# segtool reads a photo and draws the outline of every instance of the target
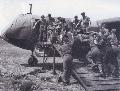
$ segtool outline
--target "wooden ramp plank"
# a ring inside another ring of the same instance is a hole
[[[76,63],[75,66],[76,72],[77,72],[79,76],[83,81],[89,89],[91,91],[120,91],[120,78],[116,78],[110,77],[105,78],[99,77],[99,73],[94,73],[91,69],[90,71],[91,68],[90,67],[86,67],[82,66],[81,65]]]

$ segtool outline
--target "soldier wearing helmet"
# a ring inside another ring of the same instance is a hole
[[[48,25],[52,25],[53,27],[53,23],[55,22],[55,19],[50,15],[52,14],[48,14],[48,20],[47,21]]]
[[[81,15],[82,15],[82,19],[80,20],[82,27],[85,32],[87,32],[89,27],[91,23],[91,22],[89,17],[85,15],[85,12],[82,12]]]
[[[118,44],[118,40],[116,34],[116,29],[112,29],[111,32],[111,33],[108,37],[110,41],[112,46],[117,46]]]
[[[44,15],[42,15],[41,18],[41,22],[45,25],[46,24],[46,20]]]
[[[47,19],[47,28],[48,36],[47,34],[48,41],[51,41],[52,36],[51,35],[52,31],[53,32],[55,28],[54,24],[55,26],[55,19],[50,15],[52,14],[48,14]]]
[[[39,37],[39,41],[42,42],[47,40],[47,35],[46,24],[46,20],[44,14],[43,16],[42,14],[41,19],[38,20],[38,18],[34,26],[33,25],[33,29],[37,28],[37,31],[38,29],[40,33]]]
[[[55,23],[56,23],[56,27],[58,28],[62,28],[62,23],[61,19],[63,18],[59,17],[58,17]]]
[[[78,20],[78,16],[75,16],[73,22],[72,21],[73,29],[73,33],[76,34],[78,30],[79,32],[81,25],[79,18]]]
[[[41,18],[41,24],[40,28],[41,32],[40,37],[40,41],[42,41],[46,42],[47,40],[47,23],[44,15],[42,15]]]
[[[77,30],[80,26],[80,19],[79,21],[78,16],[75,16],[73,22],[73,26],[74,30]]]

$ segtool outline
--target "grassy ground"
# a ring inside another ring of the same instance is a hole
[[[56,58],[57,66],[57,71],[56,69],[57,75],[52,75],[52,64],[53,58],[48,58],[47,62],[45,67],[46,67],[45,73],[44,71],[43,71],[41,66],[43,65],[42,62],[42,58],[38,58],[39,64],[35,67],[30,67],[27,65],[27,61],[29,58],[31,54],[31,52],[14,46],[8,43],[1,39],[0,40],[0,91],[84,91],[82,87],[77,84],[72,84],[68,86],[64,86],[60,84],[57,83],[57,79],[58,77],[61,73],[62,64],[62,59],[60,58]],[[31,87],[33,89],[28,89]]]

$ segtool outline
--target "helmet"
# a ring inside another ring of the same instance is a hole
[[[78,16],[73,17],[76,18],[78,18]]]
[[[42,14],[41,18],[45,18],[44,14],[43,16]]]
[[[85,12],[82,12],[81,15],[85,15]]]
[[[51,17],[51,14],[48,14],[48,17]]]
[[[56,18],[59,20],[62,18],[60,17]]]

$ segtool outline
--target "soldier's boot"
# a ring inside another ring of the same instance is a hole
[[[70,85],[70,81],[64,81],[62,77],[60,76],[58,79],[58,83],[63,83],[61,84],[65,86]]]

